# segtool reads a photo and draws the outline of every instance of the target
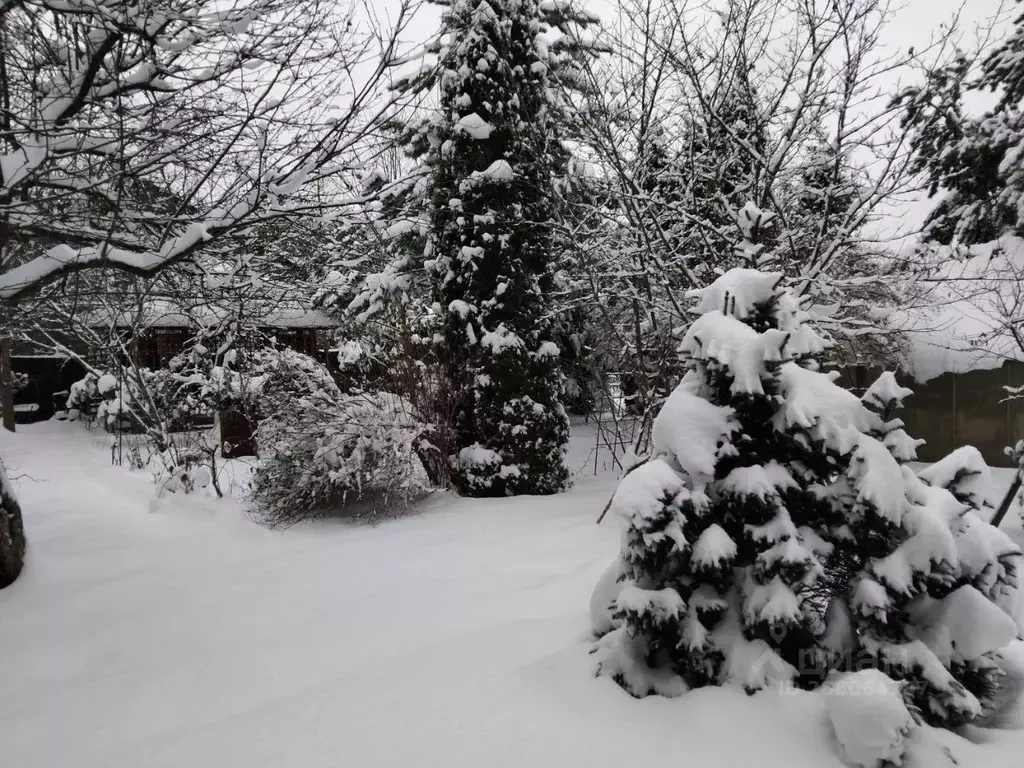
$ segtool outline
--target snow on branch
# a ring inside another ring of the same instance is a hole
[[[110,0],[24,0],[4,6],[0,45],[0,90],[13,96],[0,104],[0,239],[0,299],[17,300],[62,276],[103,266],[148,277],[230,236],[236,240],[271,221],[325,214],[325,210],[363,204],[368,196],[352,183],[361,165],[378,153],[380,129],[408,102],[386,88],[391,65],[402,57],[400,41],[418,0],[403,0],[387,26],[364,7],[338,7],[313,0],[240,0],[227,4],[206,0],[184,0],[169,7],[133,6]]]

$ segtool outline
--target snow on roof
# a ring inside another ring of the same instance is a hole
[[[335,328],[339,325],[337,321],[321,311],[296,307],[292,308],[286,308],[278,307],[266,315],[261,321],[270,327],[283,328],[318,328],[322,329]]]
[[[137,325],[149,328],[182,328],[211,325],[239,312],[237,308],[213,303],[198,303],[189,307],[171,299],[155,298],[150,301],[140,310],[134,307],[121,310],[99,310],[91,313],[85,320],[91,326],[103,326],[132,327]],[[258,325],[270,328],[306,328],[326,329],[336,327],[338,322],[323,312],[294,305],[275,304],[262,308],[255,304],[244,306],[243,316],[251,319]]]
[[[890,327],[903,332],[909,341],[906,367],[918,382],[925,382],[942,374],[999,368],[1007,361],[1024,361],[1024,336],[1018,344],[1010,319],[1024,315],[1024,240],[1014,236],[1005,236],[995,241],[971,247],[967,258],[945,246],[936,250],[938,269],[926,279],[927,293],[915,306],[893,311],[889,317]]]

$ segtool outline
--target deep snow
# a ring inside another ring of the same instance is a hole
[[[30,543],[29,561],[19,582],[0,593],[0,736],[4,767],[145,768],[381,767],[503,768],[512,766],[612,768],[628,764],[832,768],[843,767],[820,695],[767,691],[751,697],[736,689],[705,689],[674,699],[632,700],[610,681],[593,677],[588,609],[591,591],[618,548],[617,520],[593,524],[616,484],[612,474],[593,475],[588,430],[577,428],[571,461],[585,468],[570,494],[483,502],[435,494],[413,516],[366,528],[331,522],[274,533],[249,522],[236,501],[169,496],[151,511],[154,487],[148,475],[110,466],[109,455],[81,425],[50,421],[0,436],[0,455],[17,481]],[[971,729],[971,739],[919,729],[909,766],[942,768],[946,748],[965,768],[1020,768],[1024,731]],[[1020,710],[1001,714],[1000,724],[1024,725]],[[1013,659],[1024,671],[1024,644],[1016,644]],[[1021,538],[1017,515],[1007,525]]]

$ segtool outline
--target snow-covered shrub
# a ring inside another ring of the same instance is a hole
[[[622,569],[622,562],[618,558],[607,567],[596,585],[592,594],[590,605],[590,613],[592,629],[595,635],[602,636],[616,627],[615,606],[618,596],[627,585]]]
[[[253,478],[252,499],[264,520],[274,526],[287,525],[328,515],[344,504],[369,501],[366,511],[373,515],[402,506],[429,487],[428,479],[419,458],[425,426],[416,419],[408,402],[397,396],[386,393],[339,395],[333,398],[316,393],[296,399],[260,424],[258,431],[262,459]]]
[[[327,276],[326,283],[318,299],[338,312],[337,359],[336,378],[343,393],[384,392],[393,393],[409,403],[425,427],[420,458],[433,487],[450,487],[452,468],[448,458],[455,452],[454,412],[456,396],[437,348],[442,328],[442,319],[428,298],[432,293],[422,274],[413,267],[415,254],[422,259],[425,243],[418,224],[412,231],[398,226],[386,243],[395,260],[388,262],[383,272],[375,272],[358,279],[341,279],[338,273]],[[393,210],[390,216],[380,212],[381,223],[407,220],[401,213]],[[398,204],[397,198],[389,197],[384,209]],[[375,237],[374,248],[380,244]]]
[[[10,585],[19,575],[23,566],[26,543],[21,510],[12,485],[8,477],[4,466],[0,463],[0,589]]]
[[[139,416],[140,411],[137,407],[139,400],[139,390],[134,378],[124,376],[121,378],[111,373],[100,371],[90,371],[81,379],[71,385],[66,405],[71,420],[84,419],[97,422],[109,430],[113,429],[120,419],[125,419],[140,426],[145,426]]]
[[[222,391],[242,401],[248,401],[256,418],[270,417],[292,407],[314,406],[319,403],[337,401],[342,394],[327,368],[309,356],[288,348],[279,349],[268,346],[253,351],[246,365],[245,375],[241,375],[230,368],[216,369],[210,378],[218,384]]]
[[[173,449],[151,456],[146,465],[155,469],[154,476],[159,487],[157,493],[158,498],[168,493],[180,493],[187,494],[200,489],[211,489],[218,498],[223,495],[218,483],[218,466],[216,458],[217,448],[206,440],[195,439],[184,441],[184,445],[178,445]]]
[[[82,379],[75,382],[70,386],[66,407],[72,418],[77,418],[81,415],[94,414],[105,398],[100,394],[98,385],[99,375],[89,372]]]
[[[341,393],[329,371],[313,358],[288,347],[276,347],[271,339],[250,330],[234,329],[227,338],[198,336],[183,352],[171,360],[166,369],[153,373],[150,386],[157,397],[164,399],[176,418],[211,414],[228,409],[238,409],[256,421],[271,416],[293,403],[313,398],[337,399]]]
[[[12,390],[16,393],[21,392],[29,386],[31,380],[28,374],[17,372],[11,372],[11,382]]]
[[[266,348],[252,354],[243,395],[260,421],[256,433],[261,459],[252,482],[252,500],[263,518],[272,525],[285,525],[330,514],[337,507],[355,502],[370,502],[368,510],[376,515],[385,506],[400,506],[430,486],[420,457],[429,451],[424,439],[430,429],[416,417],[413,405],[404,397],[384,392],[341,392],[325,367],[297,351]]]
[[[879,670],[869,669],[830,679],[825,689],[827,713],[838,741],[846,758],[853,764],[865,768],[877,768],[882,765],[898,765],[906,750],[906,740],[916,721],[904,702],[903,686]]]
[[[752,691],[780,681],[815,688],[832,669],[877,669],[905,683],[906,697],[929,723],[952,727],[977,716],[999,681],[995,653],[1013,638],[1020,549],[977,514],[988,499],[984,466],[976,452],[965,448],[918,476],[908,467],[918,445],[890,415],[910,393],[886,373],[860,398],[841,388],[816,362],[827,345],[809,326],[795,299],[779,287],[782,275],[735,268],[695,295],[698,314],[679,347],[688,372],[654,421],[652,459],[622,479],[611,506],[626,524],[620,556],[623,577],[629,584],[616,598],[615,628],[596,646],[600,674],[610,675],[634,695],[670,694],[699,685],[734,683]]]
[[[195,478],[211,477],[209,484],[219,495],[218,455],[225,446],[217,439],[216,432],[207,427],[219,412],[238,411],[252,424],[313,393],[320,393],[333,402],[341,395],[329,372],[310,357],[287,348],[277,349],[265,335],[235,322],[200,330],[165,367],[154,371],[129,364],[118,369],[117,375],[93,371],[71,386],[67,405],[74,418],[81,414],[95,419],[109,428],[127,424],[145,435],[145,444],[134,443],[129,458],[132,466],[152,468],[160,491],[186,492],[206,484]]]
[[[179,431],[197,419],[236,410],[252,425],[274,417],[290,409],[324,410],[337,401],[340,392],[327,369],[308,356],[288,348],[277,348],[262,334],[233,325],[229,328],[199,334],[164,369],[144,374],[147,397],[157,422],[178,430],[176,438],[161,442],[157,456],[162,466],[157,478],[162,491],[187,492],[209,486],[220,496],[218,454],[232,447],[203,430]]]
[[[94,420],[109,430],[126,426],[141,437],[128,442],[120,457],[133,469],[150,469],[159,488],[158,492],[189,492],[195,485],[191,478],[198,468],[208,466],[216,470],[216,446],[212,444],[206,431],[172,434],[187,418],[210,414],[209,405],[200,394],[204,379],[190,374],[183,376],[177,368],[156,370],[125,367],[119,371],[120,377],[108,373],[90,372],[71,386],[67,403],[70,418]]]
[[[117,369],[117,375],[100,370],[87,372],[82,378],[71,385],[66,403],[69,419],[86,421],[112,431],[119,429],[146,434],[150,441],[149,455],[165,452],[169,446],[168,425],[159,417],[162,413],[158,390],[153,384],[155,377],[153,372],[143,368],[124,368]],[[144,463],[139,452],[138,460],[132,458],[130,464],[134,466]]]
[[[172,423],[177,423],[198,417],[209,417],[226,408],[240,408],[246,411],[252,410],[250,400],[261,382],[260,357],[264,352],[275,356],[279,353],[262,334],[233,322],[224,327],[216,326],[200,330],[164,368],[144,374],[145,384],[150,398],[161,417]]]

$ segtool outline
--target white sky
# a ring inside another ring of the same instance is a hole
[[[960,14],[961,24],[968,30],[974,25],[981,23],[998,13],[1001,8],[1009,8],[1012,13],[1016,4],[1009,0],[901,0],[893,0],[892,5],[894,12],[889,31],[891,42],[902,47],[914,45],[919,47],[927,42],[930,32],[941,24],[949,21],[956,12]],[[436,6],[429,6],[419,12],[414,28],[425,38],[435,30],[440,11]],[[604,20],[610,19],[615,13],[615,0],[582,0],[582,5],[598,14]],[[397,7],[399,0],[373,0],[374,8],[389,9]]]
[[[1018,4],[1010,0],[893,0],[891,7],[893,11],[892,19],[886,30],[885,44],[903,50],[912,46],[921,51],[928,43],[931,35],[942,25],[948,24],[958,13],[960,32],[964,47],[970,49],[977,36],[978,29],[997,16],[1009,21],[1019,10]],[[886,234],[911,231],[917,228],[934,205],[934,201],[925,198],[915,203],[904,205],[894,210],[890,221],[878,228]],[[409,30],[415,39],[424,40],[437,30],[440,8],[431,5],[421,10]],[[594,12],[608,22],[615,15],[616,0],[583,0],[584,7]],[[398,0],[372,0],[379,13],[387,14],[387,10],[397,6]],[[979,112],[987,106],[987,99],[982,96],[967,100],[968,109]],[[897,81],[894,77],[892,90],[896,91]],[[1000,26],[1005,30],[1010,24],[1004,23]],[[908,240],[905,245],[913,244]]]

